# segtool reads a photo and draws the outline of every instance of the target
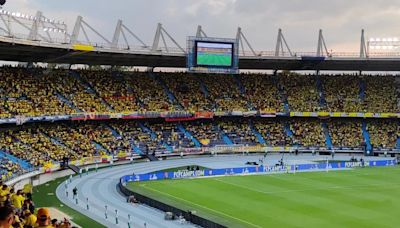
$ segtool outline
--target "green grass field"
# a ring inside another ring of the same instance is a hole
[[[230,227],[365,227],[400,227],[400,167],[383,167],[381,168],[363,168],[347,171],[318,172],[306,173],[223,177],[192,179],[170,180],[129,183],[128,187],[139,193],[152,197],[185,210],[194,210],[197,214],[208,218]]]
[[[197,64],[200,65],[220,66],[231,66],[232,62],[232,57],[231,55],[213,54],[202,53],[198,53],[197,58]]]
[[[72,217],[72,221],[84,228],[89,227],[98,227],[100,228],[104,226],[65,205],[59,200],[55,194],[56,188],[69,177],[65,177],[61,178],[49,182],[45,184],[40,185],[33,188],[33,199],[36,205],[36,208],[45,207],[51,207],[56,208]],[[58,219],[63,219],[62,217]]]

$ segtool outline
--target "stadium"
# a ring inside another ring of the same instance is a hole
[[[400,75],[399,38],[367,38],[365,30],[360,28],[359,51],[331,51],[321,29],[316,36],[315,51],[293,51],[282,29],[278,29],[273,51],[258,51],[244,32],[245,27],[236,29],[236,36],[210,35],[200,25],[184,37],[177,38],[159,22],[152,40],[144,39],[123,20],[118,20],[111,37],[104,35],[107,31],[88,22],[93,20],[78,16],[71,27],[60,18],[49,18],[40,10],[34,15],[13,11],[7,8],[11,2],[2,0],[0,12],[0,172],[0,227],[126,227],[130,228],[223,227],[399,227],[400,181],[399,175],[400,145]]]

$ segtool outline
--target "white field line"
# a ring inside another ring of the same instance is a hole
[[[264,194],[271,194],[269,195],[283,193],[301,192],[314,191],[319,190],[338,189],[351,189],[367,187],[381,186],[383,184],[379,184],[359,185],[339,186],[326,187],[322,188],[318,188],[298,189],[287,190],[277,191],[263,191],[251,188],[241,185],[221,180],[222,179],[212,179],[220,182],[230,185],[256,192]],[[385,187],[392,186],[394,187],[400,185],[400,183],[392,183],[390,184],[385,184]]]
[[[183,201],[190,204],[200,207],[213,212],[233,219],[249,225],[253,227],[262,228],[261,226],[257,225],[247,221],[224,213],[220,211],[215,210],[207,207],[184,199],[158,190],[145,186],[141,186],[147,189],[173,198],[178,200]]]

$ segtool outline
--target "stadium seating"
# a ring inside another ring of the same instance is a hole
[[[168,87],[173,93],[178,101],[183,107],[186,110],[193,112],[204,111],[208,111],[213,109],[213,104],[211,100],[207,96],[207,92],[201,81],[198,75],[194,75],[182,73],[161,73],[160,78],[165,82]]]
[[[128,112],[154,111],[158,112],[169,111],[221,111],[226,112],[259,110],[263,111],[282,112],[288,111],[299,112],[329,111],[334,112],[373,112],[377,113],[388,112],[399,112],[400,99],[397,91],[398,83],[395,76],[362,76],[348,74],[344,75],[302,75],[291,73],[282,73],[275,76],[262,74],[220,75],[193,75],[186,73],[171,73],[117,72],[106,70],[80,70],[76,71],[62,70],[11,68],[6,67],[1,69],[0,89],[2,93],[0,101],[0,117],[6,118],[20,115],[27,116],[60,115],[81,112],[123,113]],[[289,110],[284,110],[286,104]]]
[[[294,140],[294,144],[295,144],[306,147],[313,147],[315,146],[320,147],[324,147],[325,145],[325,138],[322,126],[319,120],[311,120],[301,119],[299,120],[291,121],[291,130],[293,133]]]
[[[284,112],[284,107],[282,98],[280,96],[278,89],[277,80],[275,76],[268,75],[262,74],[240,74],[240,80],[244,87],[245,88],[246,96],[250,103],[254,108],[255,110],[259,110],[280,112]]]
[[[285,132],[285,122],[281,121],[267,120],[258,120],[254,122],[255,129],[260,133],[265,140],[267,145],[272,146],[282,146],[293,145],[293,139],[288,132]]]
[[[362,134],[361,122],[358,120],[338,120],[336,121],[332,120],[328,122],[328,126],[332,140],[333,146],[337,148],[362,148],[365,141]]]
[[[394,76],[361,76],[349,74],[341,75],[302,75],[284,72],[276,75],[256,74],[224,75],[202,74],[193,75],[181,72],[165,73],[151,73],[131,71],[116,72],[109,70],[68,70],[32,69],[4,67],[0,69],[0,118],[24,116],[62,115],[83,112],[118,113],[179,111],[202,112],[247,112],[251,111],[280,112],[292,111],[297,112],[323,111],[342,112],[399,112],[400,97],[398,91],[398,79]],[[49,161],[60,161],[65,157],[76,159],[107,154],[132,153],[139,155],[151,152],[158,154],[166,154],[186,148],[211,147],[217,145],[250,145],[319,147],[350,148],[362,149],[366,144],[371,144],[374,148],[389,150],[400,147],[398,120],[373,120],[343,119],[317,120],[312,118],[294,119],[271,118],[267,119],[234,117],[229,119],[225,118],[172,123],[161,120],[64,122],[27,124],[20,126],[4,126],[0,132],[0,149],[4,152],[27,161],[37,167]],[[14,161],[3,158],[3,173],[21,173],[24,169]]]

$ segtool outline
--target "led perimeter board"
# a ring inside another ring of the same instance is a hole
[[[187,67],[189,72],[198,73],[215,73],[236,74],[239,72],[238,65],[238,48],[236,39],[215,38],[205,37],[188,37],[188,43]]]

